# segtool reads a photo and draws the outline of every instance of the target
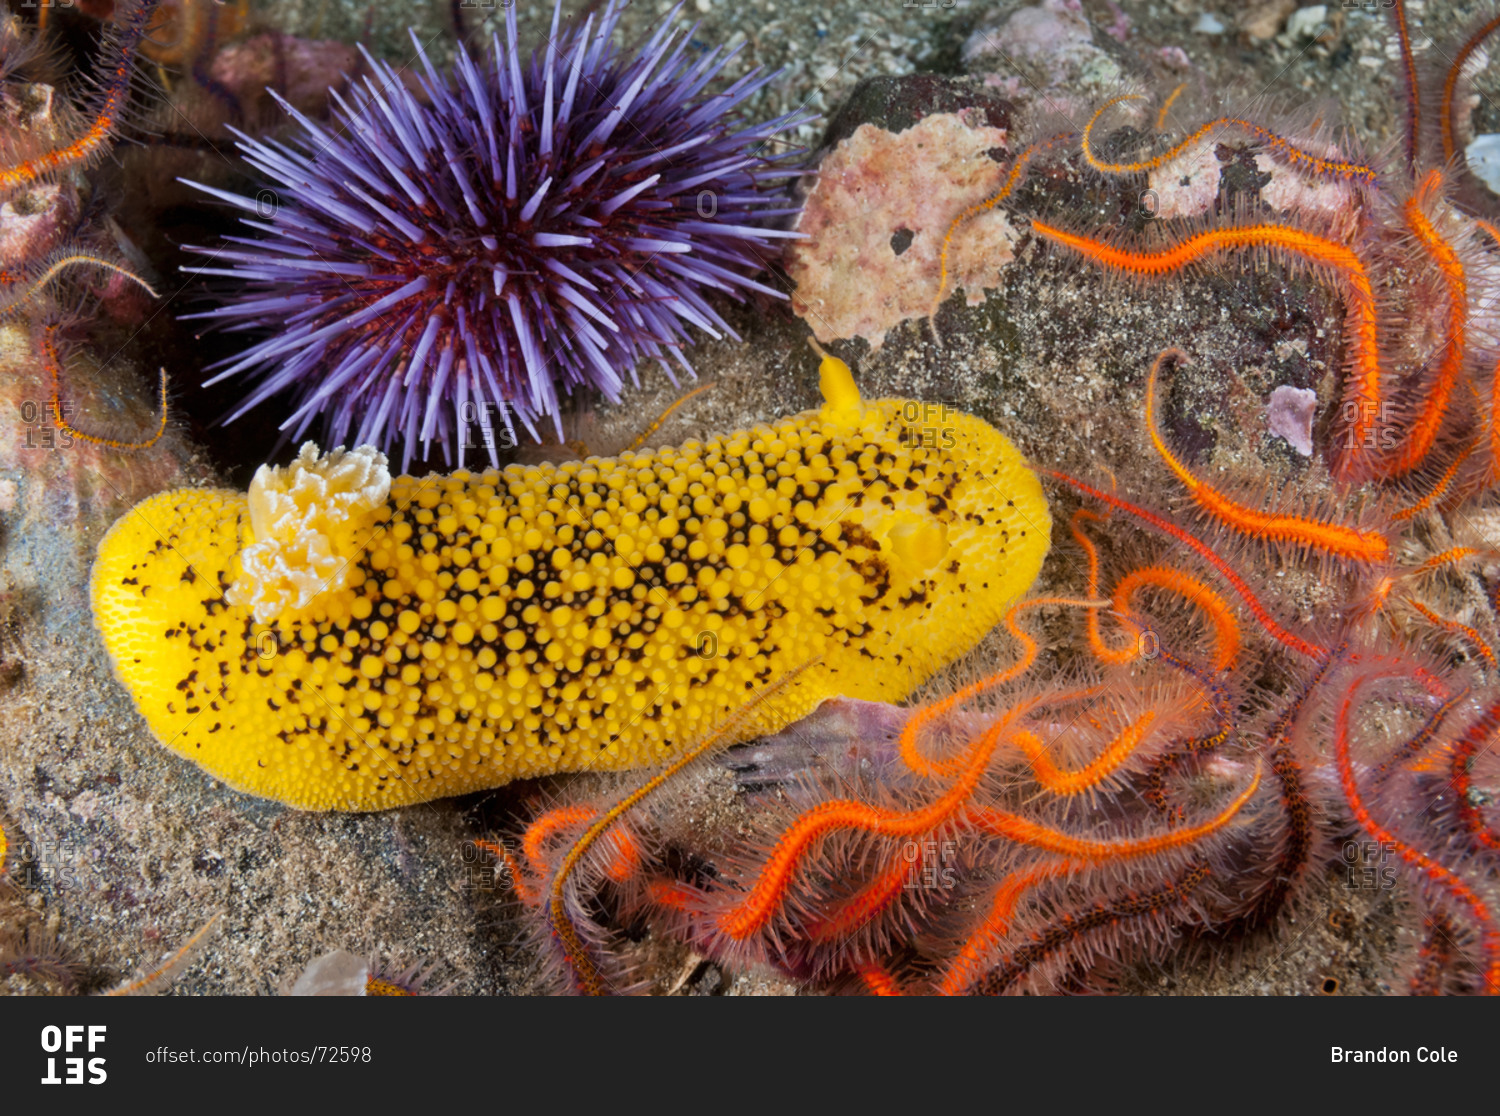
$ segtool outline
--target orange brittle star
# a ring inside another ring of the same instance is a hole
[[[103,65],[104,77],[100,81],[88,113],[88,121],[76,137],[35,152],[10,159],[0,158],[0,195],[33,186],[66,169],[89,165],[109,152],[128,106],[136,54],[145,38],[147,28],[158,5],[156,0],[135,0],[129,7],[122,6],[123,27],[111,41],[110,53]]]
[[[1161,168],[1201,143],[1207,137],[1233,128],[1247,133],[1260,145],[1300,171],[1370,186],[1377,185],[1378,179],[1373,167],[1347,160],[1321,158],[1303,150],[1272,130],[1249,120],[1233,116],[1221,116],[1202,125],[1177,144],[1158,154],[1135,162],[1107,162],[1099,158],[1092,140],[1093,132],[1102,116],[1115,105],[1145,99],[1141,95],[1126,94],[1107,101],[1096,110],[1081,135],[1082,153],[1088,165],[1100,173],[1117,176],[1138,174]],[[1161,128],[1172,102],[1184,87],[1180,85],[1163,105],[1158,115],[1157,128]]]
[[[71,425],[65,417],[65,409],[61,396],[61,378],[62,360],[58,352],[53,336],[57,328],[54,324],[42,328],[39,341],[39,348],[50,386],[48,405],[58,430],[87,443],[119,451],[130,452],[148,449],[155,445],[166,431],[169,407],[167,374],[164,366],[159,373],[159,395],[160,417],[156,430],[146,438],[134,441],[126,441],[82,431]]]

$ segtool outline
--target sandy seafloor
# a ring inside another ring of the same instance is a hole
[[[23,678],[0,694],[0,816],[12,843],[11,872],[26,885],[0,897],[0,917],[54,938],[83,971],[82,989],[96,991],[151,965],[217,911],[223,926],[170,993],[272,994],[318,955],[341,948],[393,964],[432,963],[432,982],[462,994],[535,991],[535,960],[497,894],[476,889],[466,841],[507,820],[522,798],[515,790],[370,815],[308,815],[231,791],[156,743],[115,678],[89,618],[84,591],[90,555],[110,517],[29,501],[32,464],[10,453],[0,473],[0,557],[11,580]],[[1073,268],[1019,266],[985,306],[962,312],[957,342],[939,352],[914,322],[895,329],[877,355],[848,344],[865,395],[944,399],[991,419],[1029,454],[1084,469],[1101,462],[1124,473],[1148,452],[1138,422],[1141,369],[1159,349],[1188,336],[1200,350],[1242,354],[1241,374],[1259,394],[1278,382],[1314,386],[1327,403],[1340,321],[1335,300],[1289,295],[1308,332],[1306,346],[1257,346],[1278,281],[1248,278],[1251,288],[1197,281],[1132,292]],[[743,63],[785,70],[752,107],[758,117],[805,106],[827,116],[867,76],[961,71],[960,46],[973,28],[1023,5],[956,2],[952,7],[881,3],[694,0],[701,42],[746,42]],[[1176,45],[1210,87],[1270,96],[1281,106],[1332,105],[1372,152],[1388,149],[1397,128],[1397,74],[1385,51],[1390,37],[1380,15],[1349,10],[1332,45],[1194,32],[1204,11],[1232,27],[1238,4],[1175,0],[1118,0],[1131,25],[1122,44],[1095,29],[1095,41],[1128,78],[1135,53]],[[1349,890],[1335,871],[1282,931],[1231,953],[1126,976],[1127,991],[1184,993],[1367,994],[1387,991],[1400,954],[1412,947],[1396,927],[1400,892]],[[703,341],[691,354],[700,376],[718,385],[674,415],[657,439],[673,442],[776,418],[816,405],[816,366],[802,322],[779,307],[730,307],[726,312],[743,340]],[[397,64],[410,62],[408,24],[439,59],[453,50],[446,4],[365,4],[359,0],[287,0],[257,14],[288,34],[356,40],[367,34],[375,52]],[[641,368],[642,388],[590,409],[577,428],[598,450],[622,445],[681,393],[657,368]],[[246,483],[250,465],[270,452],[233,428],[212,434],[213,451],[193,444],[198,425],[170,436],[176,481]],[[792,986],[761,974],[725,973],[666,948],[656,960],[659,986],[700,993],[789,992]],[[147,495],[132,463],[110,464],[101,457],[72,460],[53,481],[100,493],[87,470],[121,470],[114,478],[132,498]],[[1290,617],[1310,618],[1326,587],[1292,569],[1277,605]],[[1303,467],[1257,434],[1227,439],[1218,452]],[[1411,7],[1432,25],[1453,28],[1486,6],[1434,1]],[[723,782],[710,779],[684,802],[694,818],[709,824],[722,804]],[[623,19],[633,38],[670,5],[642,0]],[[1182,407],[1213,409],[1214,385],[1186,380]],[[0,988],[21,994],[56,990],[48,983],[12,976]],[[520,12],[523,39],[548,16],[531,3]],[[1095,22],[1114,25],[1113,4],[1084,0]],[[182,348],[173,378],[192,379],[194,351]],[[1500,115],[1481,103],[1478,130],[1500,130]],[[824,122],[805,126],[799,140],[816,147]],[[1494,69],[1479,82],[1486,91],[1500,81]],[[1108,77],[1088,97],[1110,93]]]

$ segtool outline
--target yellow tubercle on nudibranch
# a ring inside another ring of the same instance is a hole
[[[1050,543],[1050,518],[1039,481],[1007,438],[976,417],[910,401],[863,402],[844,362],[826,357],[820,374],[826,405],[779,422],[651,453],[445,476],[389,478],[383,457],[367,447],[320,456],[309,443],[288,470],[261,469],[248,496],[225,490],[180,490],[151,497],[121,519],[101,542],[91,585],[96,620],[120,675],[157,738],[236,788],[308,809],[370,810],[403,805],[556,772],[653,766],[671,759],[784,675],[808,667],[749,718],[738,739],[780,728],[834,695],[896,701],[975,643],[1034,582]]]

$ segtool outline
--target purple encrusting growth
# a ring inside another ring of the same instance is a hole
[[[559,36],[559,4],[545,48],[523,65],[516,43],[514,8],[507,8],[506,38],[476,63],[461,47],[452,77],[441,77],[418,42],[420,98],[390,66],[372,60],[351,104],[337,97],[334,127],[322,128],[277,97],[303,133],[291,146],[236,134],[247,161],[272,182],[276,203],[189,183],[250,213],[241,222],[262,236],[228,238],[195,273],[239,280],[232,302],[192,317],[271,334],[215,368],[211,383],[246,372],[260,373],[260,383],[229,420],[283,391],[295,392],[296,407],[281,427],[299,439],[321,413],[329,444],[404,445],[403,468],[418,441],[441,444],[450,463],[456,433],[460,459],[473,422],[486,433],[495,407],[514,437],[513,414],[534,438],[539,417],[558,419],[559,397],[583,386],[615,399],[641,359],[671,357],[692,374],[681,352],[691,323],[714,337],[734,333],[704,297],[708,290],[785,295],[749,277],[762,269],[771,238],[796,235],[766,227],[770,219],[795,211],[772,185],[800,173],[787,157],[763,154],[767,141],[808,118],[798,112],[737,130],[729,116],[770,79],[751,73],[712,95],[704,91],[734,53],[715,49],[694,58],[688,33],[670,31],[676,8],[636,56],[626,57],[609,43],[622,6],[613,0],[600,16]]]
[[[1282,436],[1296,452],[1305,457],[1311,457],[1313,450],[1312,429],[1317,407],[1317,394],[1311,390],[1282,385],[1272,392],[1267,405],[1268,431],[1274,436]]]

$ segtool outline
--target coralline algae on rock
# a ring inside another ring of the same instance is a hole
[[[928,315],[939,289],[942,242],[954,218],[1001,188],[1007,167],[996,159],[1004,153],[1008,129],[984,125],[976,112],[936,113],[898,134],[864,123],[827,155],[795,228],[809,238],[788,248],[788,272],[797,285],[792,307],[808,322],[819,341],[861,337],[878,350],[888,330],[904,320]],[[1013,259],[1017,235],[1003,211],[998,209],[976,215],[956,232],[950,249],[948,293],[963,287],[972,306],[984,301],[983,288],[998,286],[998,272]]]
[[[1211,214],[1219,203],[1225,174],[1253,142],[1252,135],[1228,123],[1149,172],[1146,186],[1155,206],[1153,216],[1168,220]],[[1350,241],[1357,231],[1364,208],[1358,192],[1345,181],[1312,179],[1263,150],[1251,154],[1260,200],[1277,212],[1308,216],[1323,222],[1329,235]],[[1318,157],[1337,160],[1350,157],[1337,143],[1317,135],[1296,137],[1299,147]],[[1148,127],[1155,105],[1143,99],[1117,107],[1119,125]],[[1220,106],[1206,109],[1190,117],[1207,119],[1224,109]],[[1107,135],[1117,125],[1114,119],[1098,128],[1099,135]],[[1174,144],[1183,138],[1178,130],[1169,137]]]

